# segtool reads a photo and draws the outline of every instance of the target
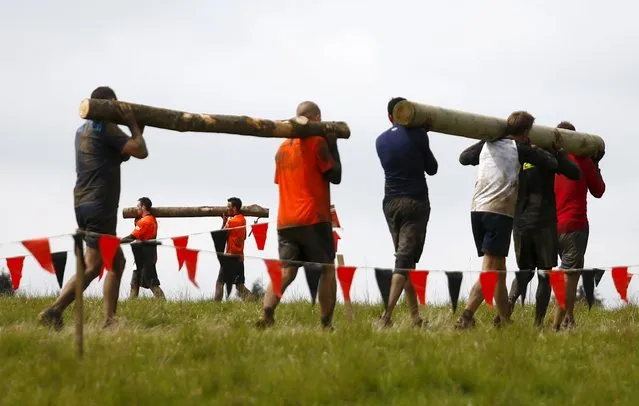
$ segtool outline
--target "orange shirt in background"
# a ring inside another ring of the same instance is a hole
[[[245,218],[242,214],[238,214],[228,219],[224,228],[229,229],[226,250],[226,254],[234,254],[243,255],[244,244],[246,237],[246,222]],[[236,227],[240,227],[242,228],[232,229]]]
[[[322,175],[333,167],[334,160],[329,150],[326,140],[320,136],[312,136],[302,139],[287,139],[280,145],[275,158],[276,164],[275,183],[279,185],[279,206],[277,224],[278,229],[311,225],[323,222],[331,223],[329,181]]]
[[[151,240],[157,238],[157,234],[158,226],[156,219],[152,214],[148,214],[137,221],[136,226],[134,230],[131,234],[138,240]]]

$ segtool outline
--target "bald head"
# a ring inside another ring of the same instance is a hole
[[[321,121],[321,112],[317,104],[311,101],[304,101],[298,105],[296,112],[296,116],[302,116],[307,118],[311,121]]]

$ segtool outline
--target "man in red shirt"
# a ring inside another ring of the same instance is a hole
[[[561,260],[561,269],[583,269],[589,233],[589,225],[587,215],[587,191],[596,198],[601,198],[605,191],[605,185],[598,165],[605,153],[605,145],[601,149],[594,157],[569,155],[569,158],[577,163],[582,173],[580,180],[572,181],[562,175],[556,175],[555,187],[559,243],[559,253]],[[566,272],[566,294],[565,301],[566,309],[557,308],[553,328],[558,331],[562,326],[568,328],[574,326],[574,305],[580,273],[576,272]],[[571,123],[563,121],[556,127],[568,130],[575,131],[575,127]]]
[[[312,136],[301,139],[287,139],[280,146],[275,157],[276,167],[274,180],[279,187],[279,206],[277,223],[279,246],[279,257],[283,264],[281,286],[282,294],[295,278],[299,267],[308,262],[323,264],[319,285],[318,297],[321,311],[321,323],[324,328],[331,328],[337,288],[334,263],[335,251],[332,230],[332,219],[330,205],[330,183],[341,184],[342,169],[335,136],[330,135],[325,138],[321,136]],[[263,315],[255,325],[259,328],[271,326],[274,322],[274,313],[280,299],[274,292],[270,283],[264,296]],[[310,121],[321,122],[321,111],[315,102],[305,101],[298,105],[296,115],[305,117]]]
[[[165,299],[164,293],[160,286],[160,282],[157,275],[156,265],[157,259],[157,244],[140,244],[136,243],[131,245],[137,268],[133,270],[130,297],[134,298],[138,297],[140,287],[150,289],[156,298]],[[147,197],[143,197],[138,200],[137,209],[138,216],[136,219],[135,228],[131,234],[121,240],[122,243],[129,243],[137,240],[142,242],[156,239],[158,227],[157,220],[151,213],[152,201]]]
[[[242,200],[236,197],[230,197],[227,202],[228,211],[223,216],[223,220],[222,229],[228,230],[228,234],[225,253],[226,257],[221,268],[216,282],[215,301],[221,301],[223,297],[223,288],[225,281],[232,281],[228,283],[235,284],[239,296],[244,300],[250,300],[254,299],[254,295],[245,285],[245,271],[243,257],[244,244],[247,236],[246,231],[246,221],[244,216],[240,212],[242,205]]]

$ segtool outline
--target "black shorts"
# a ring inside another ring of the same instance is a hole
[[[160,286],[160,282],[157,273],[156,265],[157,259],[157,245],[148,245],[137,243],[132,243],[131,246],[135,261],[136,267],[133,271],[131,282],[131,287],[140,287],[149,289],[155,286]]]
[[[244,263],[239,257],[225,256],[221,263],[220,270],[218,274],[217,281],[226,284],[233,284],[237,285],[241,284],[245,284],[245,270]]]
[[[589,229],[584,229],[559,235],[558,238],[558,247],[559,255],[561,259],[561,263],[560,267],[563,269],[583,269],[585,260],[585,256],[589,235]]]
[[[471,212],[471,225],[477,251],[479,258],[486,254],[498,257],[507,257],[509,251],[513,226],[513,218],[500,214],[485,212]]]
[[[428,198],[421,199],[417,199],[409,197],[397,197],[383,201],[383,210],[394,245],[396,261],[395,262],[395,268],[412,268],[418,263],[421,257],[423,250],[431,208]]]
[[[84,231],[101,234],[116,235],[117,219],[117,208],[105,211],[100,204],[89,203],[75,208],[76,221],[79,229]],[[98,243],[99,239],[99,235],[85,235],[85,241],[88,247],[95,249],[99,249]]]
[[[332,223],[325,222],[306,226],[286,228],[278,230],[279,257],[284,266],[299,268],[303,262],[323,263],[328,264],[333,263],[335,259],[335,249],[332,228]],[[287,261],[295,261],[292,263]]]
[[[517,263],[520,270],[550,270],[557,265],[558,247],[556,227],[542,227],[523,231],[514,229],[513,236]]]

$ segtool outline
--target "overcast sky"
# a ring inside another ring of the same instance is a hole
[[[375,138],[389,127],[385,104],[394,96],[475,113],[504,117],[514,110],[526,109],[536,117],[538,124],[553,126],[562,120],[569,120],[580,130],[600,135],[607,143],[607,153],[600,166],[608,189],[602,199],[589,198],[590,236],[586,266],[639,265],[636,235],[639,223],[636,207],[638,183],[632,166],[639,143],[634,122],[639,107],[639,46],[638,7],[632,1],[458,1],[454,2],[384,1],[194,1],[186,3],[147,1],[98,3],[74,1],[0,1],[1,109],[0,188],[1,192],[0,241],[15,241],[73,232],[74,132],[83,123],[78,114],[79,103],[98,85],[113,86],[120,100],[193,112],[246,115],[275,119],[291,118],[298,103],[309,98],[320,105],[325,120],[347,121],[352,131],[351,139],[339,141],[344,173],[341,185],[332,187],[332,197],[344,228],[339,248],[348,264],[389,267],[394,263],[392,244],[381,208],[384,178],[375,150]],[[134,206],[138,197],[149,196],[156,206],[224,205],[228,196],[240,196],[245,203],[269,207],[276,219],[278,196],[273,180],[275,151],[281,141],[226,134],[181,133],[149,128],[145,132],[150,156],[144,161],[133,159],[123,165],[120,208]],[[431,132],[431,147],[439,163],[438,175],[428,178],[432,211],[420,270],[479,270],[481,265],[472,240],[469,211],[477,169],[458,164],[458,153],[474,141]],[[199,290],[191,286],[184,272],[177,272],[174,250],[161,248],[158,273],[165,292],[172,297],[212,298],[218,265],[215,255],[201,254],[198,272]],[[222,220],[216,219],[159,219],[160,238],[218,229]],[[30,295],[57,292],[57,282],[28,257],[20,290]],[[356,272],[353,290],[354,299],[379,299],[372,268]],[[427,296],[430,303],[448,298],[444,274],[430,273]],[[246,255],[277,257],[277,237],[274,225],[269,231],[265,252],[257,251],[251,236],[246,245]],[[247,260],[247,282],[269,279],[261,260]],[[599,291],[612,304],[619,303],[609,274],[605,276]],[[214,249],[209,234],[191,238],[190,248]],[[0,257],[25,254],[20,244],[0,245]],[[134,260],[127,247],[128,262],[121,288],[126,297]],[[306,282],[301,273],[288,297],[307,295]],[[70,237],[52,240],[53,251],[72,249]],[[120,218],[117,232],[122,236],[129,234],[134,223]],[[462,290],[465,296],[478,274],[467,273]],[[630,300],[639,299],[639,281],[634,280],[629,289]],[[87,292],[98,295],[104,283],[95,281]],[[512,243],[507,267],[516,269]],[[65,281],[74,268],[70,257]]]

